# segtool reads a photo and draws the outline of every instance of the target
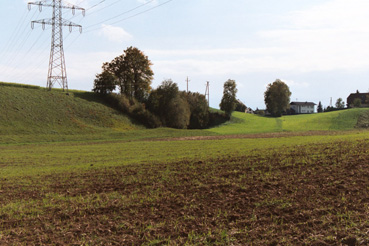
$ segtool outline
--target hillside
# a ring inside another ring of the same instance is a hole
[[[90,92],[70,91],[68,96],[60,90],[54,90],[50,92],[43,88],[35,86],[29,86],[14,84],[0,83],[0,100],[1,104],[0,111],[0,136],[12,136],[12,137],[32,135],[66,135],[107,134],[117,132],[122,132],[144,128],[132,122],[129,118],[115,110],[104,104],[101,98]]]
[[[78,91],[69,91],[69,95],[55,88],[50,92],[42,87],[17,84],[0,83],[0,143],[27,143],[34,142],[99,140],[122,139],[126,141],[132,140],[160,138],[165,139],[175,137],[185,137],[217,135],[232,135],[255,134],[277,132],[335,131],[350,130],[361,127],[366,128],[369,124],[369,109],[353,109],[319,114],[307,115],[284,116],[279,118],[264,117],[236,112],[233,113],[231,121],[216,127],[204,130],[179,130],[167,128],[147,129],[133,121],[129,117],[106,105],[100,97],[92,92]]]
[[[256,115],[252,115],[238,112],[234,112],[230,121],[218,127],[208,130],[214,133],[221,134],[249,134],[275,132],[294,132],[317,131],[330,131],[351,130],[362,127],[367,127],[367,123],[369,123],[369,117],[367,116],[369,111],[367,108],[356,108],[354,109],[344,110],[324,113],[300,115],[285,116],[278,118],[268,117],[264,117]]]

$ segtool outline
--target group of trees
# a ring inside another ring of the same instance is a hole
[[[171,80],[165,80],[159,87],[151,92],[148,98],[147,105],[149,110],[159,116],[164,126],[183,129],[188,128],[196,129],[206,128],[209,123],[209,115],[208,104],[205,98],[205,96],[198,93],[179,91],[178,85]]]
[[[115,58],[109,63],[104,63],[102,67],[102,72],[96,75],[93,91],[107,96],[112,104],[150,127],[154,127],[165,126],[182,129],[189,128],[206,128],[209,124],[210,113],[205,96],[197,93],[179,91],[178,85],[171,80],[166,80],[156,89],[151,88],[154,73],[151,69],[152,62],[138,49],[130,46],[123,54]],[[120,91],[120,95],[111,94],[118,87]]]
[[[156,89],[152,89],[151,85],[154,73],[151,68],[152,63],[144,53],[135,47],[130,47],[125,50],[123,54],[115,58],[111,61],[103,64],[101,73],[96,75],[93,91],[105,95],[109,95],[112,102],[118,107],[133,117],[145,122],[150,127],[166,126],[176,128],[205,128],[210,125],[209,121],[214,118],[209,111],[208,103],[204,95],[197,93],[179,91],[178,85],[169,79],[164,81]],[[272,83],[268,84],[267,88],[264,94],[264,99],[267,111],[274,117],[279,117],[289,109],[291,93],[288,86],[282,81],[278,79]],[[225,113],[228,120],[234,110],[244,112],[247,108],[240,100],[236,100],[237,86],[234,80],[229,79],[224,83],[223,92],[223,96],[219,106]],[[344,108],[344,102],[340,97],[336,103],[336,109]],[[120,92],[119,96],[111,94],[118,88]],[[323,108],[320,101],[317,110],[323,112]],[[332,109],[327,108],[324,111],[328,111]],[[356,102],[357,105],[362,102]]]
[[[109,63],[104,63],[102,68],[103,72],[97,75],[94,83],[94,87],[93,91],[104,94],[110,93],[116,89],[116,86],[118,86],[121,94],[126,96],[131,99],[134,98],[142,102],[148,95],[151,89],[151,83],[154,74],[151,68],[152,62],[138,48],[130,47],[125,50],[123,54],[115,58]]]

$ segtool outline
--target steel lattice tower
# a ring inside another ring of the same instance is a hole
[[[83,15],[85,15],[85,9],[66,3],[63,4],[63,0],[52,0],[52,3],[46,3],[49,1],[45,0],[44,1],[32,2],[28,2],[28,8],[31,9],[31,5],[38,5],[40,13],[42,10],[42,6],[50,7],[54,8],[53,9],[52,19],[45,19],[33,21],[31,23],[31,27],[33,28],[35,23],[42,24],[43,29],[45,29],[45,25],[52,25],[52,30],[51,49],[49,62],[47,83],[47,87],[50,91],[56,82],[64,89],[68,91],[67,75],[66,70],[66,66],[64,54],[63,43],[63,26],[69,26],[69,31],[71,32],[73,27],[79,27],[81,33],[82,29],[82,26],[71,22],[66,20],[62,18],[62,9],[72,9],[72,13],[75,14],[75,10],[81,10]]]

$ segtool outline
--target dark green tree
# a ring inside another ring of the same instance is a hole
[[[288,108],[289,110],[290,99],[291,93],[288,86],[283,82],[281,80],[277,79],[276,81],[271,84],[268,85],[266,90],[264,94],[264,99],[266,106],[267,109],[272,116],[277,117],[281,117],[283,112],[285,112]]]
[[[104,94],[108,94],[115,90],[116,86],[116,77],[111,73],[107,71],[103,71],[102,73],[96,75],[96,79],[94,81],[94,87],[92,91],[96,93]]]
[[[236,92],[237,94],[236,82],[233,80],[230,79],[224,83],[223,92],[223,96],[220,105],[219,105],[221,110],[225,111],[225,112],[229,117],[235,109],[236,107]]]
[[[317,107],[317,112],[319,113],[323,112],[323,107],[321,103],[321,101],[319,101],[319,103]]]
[[[171,100],[167,106],[165,118],[166,120],[166,125],[169,127],[180,129],[187,129],[190,123],[190,114],[191,114],[189,105],[186,100],[186,99],[178,95],[179,96],[177,96]]]
[[[187,92],[182,92],[181,96],[186,99],[189,105],[191,114],[189,128],[194,129],[202,129],[207,127],[209,123],[209,110],[208,103],[204,95],[197,93],[190,92],[186,93]]]
[[[338,98],[335,105],[337,109],[343,109],[345,106],[345,104],[342,98]]]
[[[235,111],[242,112],[244,113],[246,111],[247,107],[244,103],[239,100],[236,100],[236,106]]]
[[[179,93],[178,85],[175,83],[170,79],[166,80],[164,80],[158,87],[157,89],[153,90],[152,91],[148,99],[148,103],[147,107],[153,112],[159,116],[160,118],[165,120],[166,116],[165,116],[167,112],[166,112],[169,102],[175,98],[178,97]]]
[[[182,97],[179,91],[178,87],[176,83],[169,79],[162,82],[162,84],[156,89],[152,91],[148,99],[147,106],[151,112],[159,116],[160,120],[162,121],[163,125],[170,127],[183,129],[188,127],[190,119],[190,109],[186,99]]]
[[[356,100],[355,98],[353,103],[354,107],[359,108],[362,106],[362,102],[360,98],[356,98]]]
[[[105,63],[103,66],[104,69],[112,73],[116,76],[118,83],[116,84],[120,87],[120,92],[130,98],[135,98],[140,101],[142,101],[147,98],[151,89],[151,83],[153,79],[154,74],[151,68],[152,64],[148,57],[144,55],[144,53],[137,48],[133,47],[130,47],[125,50],[123,54],[119,56],[114,59],[109,63]]]

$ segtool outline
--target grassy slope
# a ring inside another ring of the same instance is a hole
[[[4,83],[0,83],[0,143],[24,143],[65,141],[105,140],[118,139],[135,140],[145,138],[165,138],[185,136],[210,135],[214,135],[215,133],[193,130],[189,131],[164,128],[154,129],[146,129],[134,122],[128,117],[104,104],[102,100],[92,92],[74,91],[69,90],[69,96],[55,88],[51,93],[40,87],[18,84]]]
[[[349,110],[337,111],[333,112],[308,115],[304,115],[284,116],[280,118],[264,117],[236,112],[234,112],[231,121],[218,127],[209,130],[209,131],[220,134],[244,134],[255,133],[276,132],[289,131],[293,132],[298,131],[315,131],[338,130],[351,130],[355,128],[358,119],[360,115],[368,111],[368,109],[351,109]]]
[[[12,142],[12,139],[16,142],[28,139],[32,140],[33,136],[39,136],[39,139],[48,136],[54,136],[85,135],[89,134],[96,135],[102,134],[107,135],[119,132],[124,132],[143,128],[134,123],[127,117],[107,106],[92,93],[86,92],[72,91],[67,95],[59,90],[55,90],[48,92],[44,89],[37,87],[33,87],[23,88],[18,85],[4,84],[0,84],[0,132],[1,140]]]
[[[115,139],[136,140],[150,138],[164,138],[190,136],[221,135],[263,133],[289,131],[315,131],[338,130],[350,130],[354,128],[360,115],[368,111],[367,109],[354,109],[327,113],[308,115],[285,116],[280,118],[263,117],[236,112],[234,113],[231,121],[217,127],[205,130],[178,130],[165,128],[155,129],[146,129],[134,123],[127,117],[105,105],[102,100],[94,94],[89,92],[71,91],[69,96],[59,90],[47,91],[41,87],[15,84],[0,83],[0,143],[20,143],[62,141],[108,140]]]

